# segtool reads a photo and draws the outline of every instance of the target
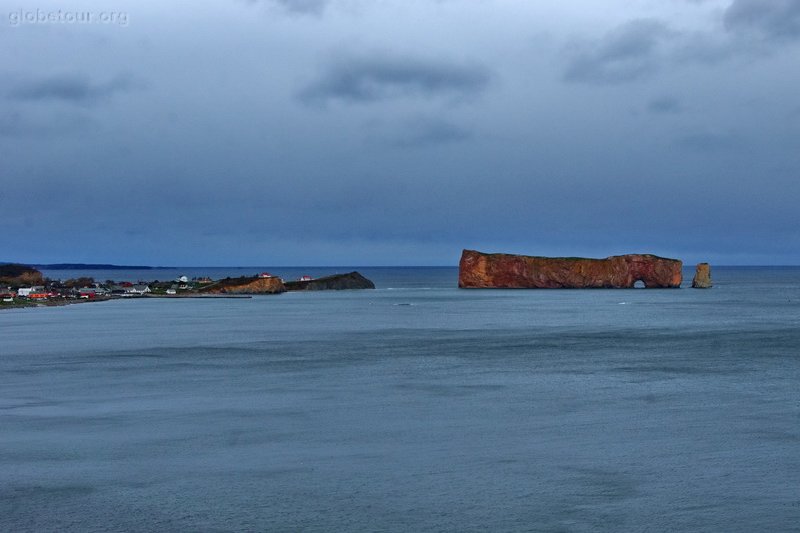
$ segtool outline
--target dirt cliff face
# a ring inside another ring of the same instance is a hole
[[[692,282],[692,288],[711,288],[712,284],[710,270],[710,265],[707,263],[699,263],[696,267],[696,272]]]
[[[40,285],[44,283],[44,279],[41,272],[30,266],[17,264],[5,264],[0,266],[0,285],[9,285],[13,287]]]
[[[459,264],[459,288],[634,288],[636,281],[642,281],[646,288],[678,288],[682,280],[682,261],[645,254],[636,254],[610,257],[605,259],[573,258],[553,258],[503,254],[486,254],[471,250],[464,250]]]
[[[214,294],[275,294],[285,292],[286,290],[282,280],[276,277],[270,278],[248,277],[231,278],[220,280],[211,285],[202,288],[200,292]]]

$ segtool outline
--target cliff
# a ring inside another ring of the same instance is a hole
[[[711,288],[712,286],[710,267],[709,263],[699,263],[696,267],[696,272],[692,282],[692,288]]]
[[[209,294],[275,294],[282,293],[286,291],[283,281],[279,278],[242,277],[238,278],[226,278],[201,288],[198,292]]]
[[[18,264],[0,264],[0,285],[8,285],[14,287],[41,285],[45,282],[41,272],[30,266]]]
[[[354,271],[346,274],[337,274],[307,281],[295,281],[285,282],[286,291],[304,291],[327,290],[375,289],[374,283],[362,275],[358,272]]]
[[[464,250],[459,265],[459,288],[633,288],[637,281],[642,281],[646,288],[678,288],[682,280],[682,261],[645,254],[615,256],[604,259],[574,258],[552,258],[505,254],[487,254],[471,250]]]

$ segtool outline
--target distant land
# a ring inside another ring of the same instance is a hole
[[[74,263],[60,263],[56,264],[30,264],[33,268],[49,270],[142,270],[165,269],[174,269],[177,267],[161,267],[134,265],[91,264]],[[7,262],[0,262],[0,264],[14,264]]]

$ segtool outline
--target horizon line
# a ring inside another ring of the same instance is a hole
[[[84,268],[62,268],[62,270],[102,270],[106,268],[86,268],[91,266],[104,267],[113,267],[119,269],[129,269],[133,270],[142,269],[178,269],[185,268],[189,269],[210,268],[251,269],[270,268],[458,268],[458,264],[418,264],[414,265],[404,264],[388,265],[345,264],[335,265],[313,265],[309,264],[289,265],[174,265],[130,265],[110,263],[45,263],[4,261],[0,264],[17,264],[45,268],[49,266],[74,265]],[[727,268],[731,267],[746,268],[781,267],[792,268],[800,268],[800,264],[719,264],[711,263],[711,267],[720,267]],[[683,262],[683,268],[692,267],[693,263]]]

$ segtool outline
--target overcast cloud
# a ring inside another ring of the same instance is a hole
[[[0,261],[149,263],[163,265],[456,264],[462,247],[546,255],[605,255],[645,251],[720,264],[800,264],[800,95],[800,0],[720,0],[660,2],[525,2],[449,0],[233,0],[226,3],[183,6],[123,1],[112,9],[125,13],[125,24],[113,22],[107,2],[4,2],[0,46],[11,52],[0,57],[0,212],[5,248]],[[91,23],[46,19],[59,11],[92,13]]]

